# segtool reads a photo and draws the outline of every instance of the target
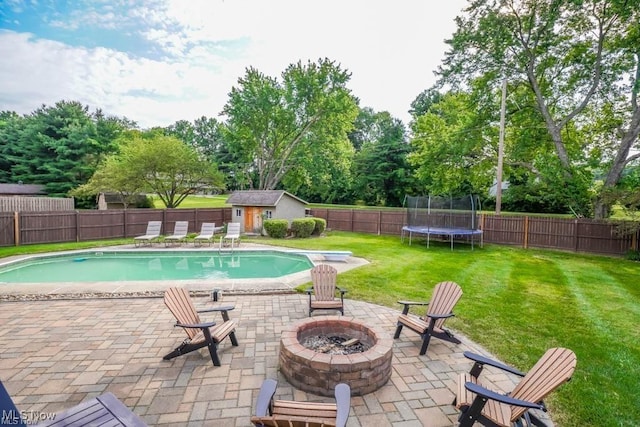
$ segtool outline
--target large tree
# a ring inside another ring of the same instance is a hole
[[[503,79],[508,79],[510,88],[526,87],[532,94],[542,124],[547,130],[558,167],[542,178],[556,187],[579,188],[582,184],[577,172],[582,172],[586,162],[601,162],[604,179],[601,195],[618,184],[624,169],[640,156],[631,154],[640,132],[640,113],[637,102],[640,73],[640,35],[638,29],[640,14],[640,0],[586,0],[580,1],[550,0],[479,0],[471,3],[464,15],[457,18],[457,29],[449,43],[451,47],[440,70],[441,82],[455,85],[468,83],[482,76],[488,91],[496,91]],[[599,133],[575,146],[567,142],[566,131],[583,127],[594,116],[611,118],[602,125]],[[606,216],[608,209],[605,199],[599,196],[595,208],[596,217]],[[542,163],[532,165],[541,171]]]
[[[126,198],[136,193],[143,192],[156,194],[167,208],[176,208],[187,196],[202,190],[221,189],[224,181],[214,164],[200,158],[195,149],[175,137],[163,135],[160,131],[144,132],[130,132],[121,138],[120,151],[105,159],[88,183],[75,191],[76,194],[96,194],[100,192],[117,192]]]
[[[363,200],[367,205],[401,206],[405,195],[412,192],[413,171],[407,160],[407,155],[411,148],[406,139],[406,132],[403,122],[393,117],[387,112],[376,112],[370,108],[363,108],[360,112],[354,131],[349,135],[352,142],[360,147],[354,158],[353,177],[353,191],[357,200]]]
[[[291,64],[281,75],[281,80],[267,76],[253,68],[247,69],[245,75],[231,91],[223,112],[227,119],[224,138],[238,163],[244,165],[243,174],[250,182],[250,187],[257,189],[274,189],[280,184],[285,175],[306,159],[316,156],[317,162],[330,160],[320,158],[318,154],[328,150],[341,152],[349,143],[346,135],[351,129],[358,110],[356,101],[346,85],[351,75],[332,60],[322,59],[316,63],[312,62]]]

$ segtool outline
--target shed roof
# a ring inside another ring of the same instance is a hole
[[[237,191],[231,194],[225,203],[237,206],[254,206],[269,207],[276,206],[281,199],[285,196],[290,197],[299,202],[306,205],[307,202],[283,190],[247,190],[243,191]]]
[[[0,184],[0,194],[17,195],[44,195],[45,193],[43,185],[31,184]]]

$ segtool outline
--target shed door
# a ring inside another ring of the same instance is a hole
[[[245,207],[244,230],[246,232],[255,232],[254,227],[256,224],[255,216],[260,214],[259,208],[253,207]]]

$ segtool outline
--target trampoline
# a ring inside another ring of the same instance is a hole
[[[465,239],[471,242],[472,251],[477,238],[483,245],[483,232],[478,226],[477,210],[481,207],[477,196],[470,195],[462,197],[424,196],[417,197],[407,196],[404,201],[407,208],[407,224],[402,229],[401,239],[403,243],[406,235],[411,246],[413,234],[426,236],[426,244],[429,248],[431,235],[450,240],[451,251],[454,249],[454,239]]]

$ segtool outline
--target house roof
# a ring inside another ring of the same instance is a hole
[[[303,204],[308,204],[307,202],[283,190],[247,190],[243,191],[237,191],[231,194],[225,203],[237,206],[254,206],[269,207],[276,206],[283,196],[288,196]]]
[[[0,194],[11,195],[42,195],[46,194],[43,185],[29,184],[0,184]]]

